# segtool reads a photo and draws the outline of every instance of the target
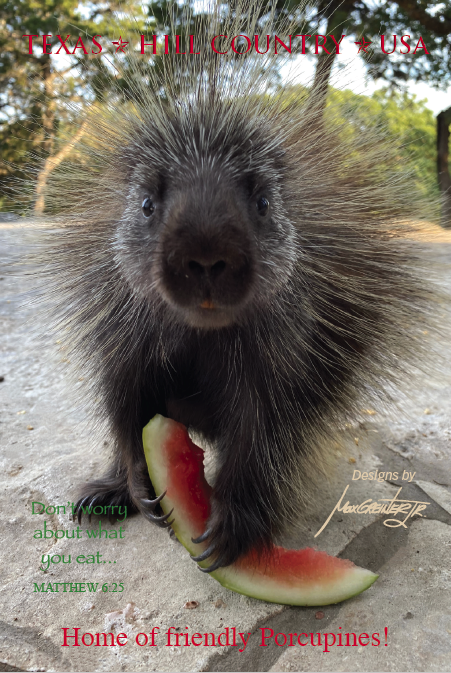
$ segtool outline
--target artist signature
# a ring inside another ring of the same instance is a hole
[[[426,509],[430,502],[402,500],[397,498],[403,488],[401,486],[393,498],[384,498],[379,502],[368,499],[359,505],[350,505],[349,501],[342,505],[345,496],[349,487],[348,483],[340,499],[321,528],[315,535],[316,538],[325,528],[335,512],[365,514],[374,513],[399,515],[400,514],[406,514],[405,519],[388,518],[383,521],[385,526],[394,528],[402,526],[407,529],[406,520],[413,515],[423,516],[420,512]]]

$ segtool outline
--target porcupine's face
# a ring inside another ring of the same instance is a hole
[[[293,260],[292,226],[286,213],[281,185],[283,166],[282,153],[265,153],[265,138],[258,154],[255,137],[249,142],[227,143],[231,150],[206,145],[200,151],[194,132],[193,137],[180,152],[176,165],[160,144],[158,161],[139,164],[134,171],[126,211],[118,233],[119,257],[124,275],[135,292],[152,302],[156,295],[164,300],[175,319],[196,328],[215,329],[231,325],[246,318],[256,304],[264,302],[284,283],[290,274]],[[263,156],[266,162],[258,161],[258,156]]]

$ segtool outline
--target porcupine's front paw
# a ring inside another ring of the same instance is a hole
[[[81,523],[83,514],[87,516],[90,523],[92,515],[104,511],[112,522],[119,516],[123,516],[125,506],[127,513],[138,511],[133,503],[128,489],[126,476],[122,473],[116,474],[112,470],[110,474],[105,475],[104,477],[86,484],[83,488],[80,497],[74,507],[72,518],[74,522],[77,517],[79,525]]]
[[[133,474],[129,474],[124,470],[117,471],[115,467],[104,477],[86,484],[79,499],[76,504],[73,513],[73,521],[77,518],[80,525],[83,514],[87,515],[90,522],[93,514],[104,511],[112,521],[120,515],[123,516],[125,507],[127,514],[139,512],[149,521],[160,527],[168,528],[171,524],[170,513],[164,516],[161,511],[160,504],[164,494],[156,498],[146,469],[139,464],[134,466]]]
[[[231,565],[252,548],[259,550],[270,547],[271,543],[268,527],[258,518],[253,517],[250,513],[237,508],[223,507],[212,501],[212,513],[207,523],[205,532],[197,538],[192,540],[195,544],[205,542],[208,548],[197,556],[190,557],[195,561],[200,562],[208,560],[212,562],[207,568],[199,568],[204,572],[212,572],[221,567]]]

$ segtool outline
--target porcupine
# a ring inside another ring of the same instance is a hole
[[[200,540],[209,546],[198,558],[210,560],[208,571],[233,563],[252,546],[264,551],[303,507],[304,495],[323,466],[330,429],[358,414],[361,393],[378,397],[391,382],[397,384],[412,364],[422,342],[415,339],[427,320],[428,291],[409,243],[402,237],[414,202],[400,173],[391,174],[383,160],[394,156],[376,131],[343,134],[330,122],[318,122],[323,108],[313,92],[304,104],[287,96],[268,93],[272,79],[267,66],[275,64],[274,50],[248,59],[215,53],[206,43],[200,54],[187,55],[185,70],[171,53],[163,57],[164,81],[149,67],[144,84],[142,57],[135,56],[135,73],[128,71],[129,103],[107,105],[89,116],[87,130],[77,146],[78,162],[66,162],[50,176],[46,197],[54,229],[46,258],[47,288],[80,370],[85,370],[98,406],[109,421],[115,445],[112,464],[106,475],[85,485],[76,508],[80,520],[84,506],[124,504],[161,526],[169,526],[148,476],[141,440],[142,428],[157,412],[183,423],[215,446],[217,466],[208,525]],[[205,35],[273,34],[271,11],[266,24],[256,23],[263,6],[252,0],[221,31],[211,16],[204,28]]]

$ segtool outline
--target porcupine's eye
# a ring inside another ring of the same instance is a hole
[[[264,216],[267,214],[269,207],[269,202],[266,197],[261,197],[257,202],[256,204],[259,215]]]
[[[143,200],[142,205],[142,210],[145,217],[148,218],[153,214],[155,210],[155,206],[151,199],[147,197]]]

